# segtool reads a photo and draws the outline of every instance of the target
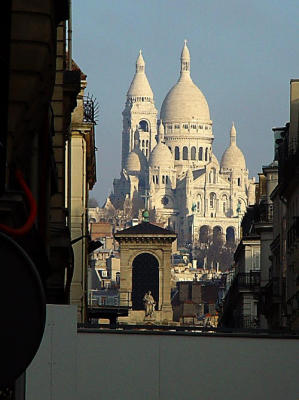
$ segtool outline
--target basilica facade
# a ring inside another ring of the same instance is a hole
[[[121,175],[119,179],[114,179],[114,190],[105,203],[111,208],[126,210],[131,217],[137,217],[140,209],[144,209],[145,203],[150,212],[151,222],[158,222],[178,233],[179,244],[184,245],[192,243],[206,243],[220,237],[225,240],[237,240],[240,235],[240,222],[247,206],[255,202],[255,180],[249,178],[244,156],[237,144],[237,135],[234,123],[231,128],[228,146],[219,162],[213,152],[213,127],[208,104],[204,95],[192,80],[190,73],[190,54],[185,40],[181,56],[179,81],[170,89],[163,102],[159,120],[152,90],[145,72],[145,64],[141,51],[136,62],[136,71],[128,91],[123,116]]]

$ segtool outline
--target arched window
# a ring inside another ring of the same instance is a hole
[[[155,176],[153,174],[153,183],[155,183]]]
[[[191,160],[196,160],[196,149],[197,148],[193,147],[191,149]]]
[[[145,145],[145,141],[143,139],[142,141],[142,147],[146,146]]]
[[[169,182],[169,178],[167,174],[166,176],[166,184],[170,183]]]
[[[241,186],[241,180],[242,179],[238,178],[238,186]]]
[[[148,122],[145,120],[141,120],[139,123],[139,127],[142,131],[146,132],[150,131],[149,130]]]
[[[199,235],[199,239],[201,243],[208,243],[209,239],[210,229],[210,227],[206,225],[204,225],[200,227]]]
[[[183,160],[188,160],[188,149],[185,145],[183,148]]]
[[[175,160],[180,160],[180,151],[179,147],[176,146],[175,149]]]
[[[201,147],[200,146],[198,156],[198,160],[202,160],[203,158],[203,148]]]
[[[216,194],[214,193],[210,193],[210,208],[215,208],[216,204]]]
[[[166,176],[162,175],[162,184],[165,184],[165,177]]]
[[[205,151],[205,161],[208,161],[208,148],[206,148]]]
[[[220,226],[215,226],[213,229],[213,243],[216,244],[221,244],[222,240],[222,230]]]

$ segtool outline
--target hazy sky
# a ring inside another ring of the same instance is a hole
[[[237,143],[245,155],[250,176],[256,176],[262,166],[272,161],[273,150],[272,127],[284,125],[289,119],[289,80],[299,77],[299,8],[297,0],[108,0],[73,0],[73,57],[87,76],[87,90],[97,98],[100,106],[99,122],[96,128],[97,162],[97,182],[91,196],[96,198],[101,205],[111,190],[113,178],[118,177],[120,172],[122,117],[127,92],[135,71],[135,63],[139,50],[142,49],[146,65],[146,71],[154,96],[156,107],[159,111],[168,91],[177,81],[179,74],[180,53],[185,39],[187,39],[191,55],[191,77],[200,88],[208,102],[213,123],[214,142],[213,149],[219,160],[229,141],[229,131],[233,120],[237,130]]]

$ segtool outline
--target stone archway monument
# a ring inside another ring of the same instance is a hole
[[[150,322],[161,324],[173,321],[173,316],[171,304],[171,263],[172,243],[177,237],[176,233],[147,222],[143,222],[135,226],[115,233],[115,239],[120,243],[120,298],[126,300],[129,294],[131,310],[129,312],[129,316],[119,318],[119,322],[138,323]],[[145,312],[149,291],[155,304],[153,313]]]

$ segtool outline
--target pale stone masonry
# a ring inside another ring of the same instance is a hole
[[[114,192],[110,195],[109,200],[115,209],[131,208],[131,216],[136,218],[140,209],[144,207],[143,195],[148,191],[151,220],[160,223],[178,233],[179,244],[199,241],[201,235],[208,233],[236,240],[240,237],[240,222],[247,206],[255,202],[255,189],[254,178],[249,178],[244,155],[237,145],[236,129],[233,123],[230,133],[230,143],[219,163],[213,152],[212,146],[214,138],[209,108],[206,98],[192,80],[190,73],[190,54],[185,40],[181,56],[180,75],[178,81],[169,91],[162,105],[159,120],[152,91],[145,72],[145,64],[141,51],[137,59],[135,75],[128,91],[126,103],[123,114],[122,151],[122,169],[120,178],[114,180]]]
[[[142,298],[148,290],[152,290],[156,306],[152,321],[156,323],[168,323],[173,321],[173,314],[170,297],[171,291],[171,264],[172,244],[176,239],[176,233],[143,221],[141,224],[118,232],[114,235],[120,246],[120,297],[121,301],[131,300],[129,305],[133,308],[129,312],[129,316],[119,318],[119,322],[142,323],[151,321],[146,321]],[[134,291],[138,292],[139,298],[134,297]],[[151,274],[150,270],[153,270],[155,277]],[[151,259],[147,266],[147,259]],[[140,278],[136,281],[135,277]]]

